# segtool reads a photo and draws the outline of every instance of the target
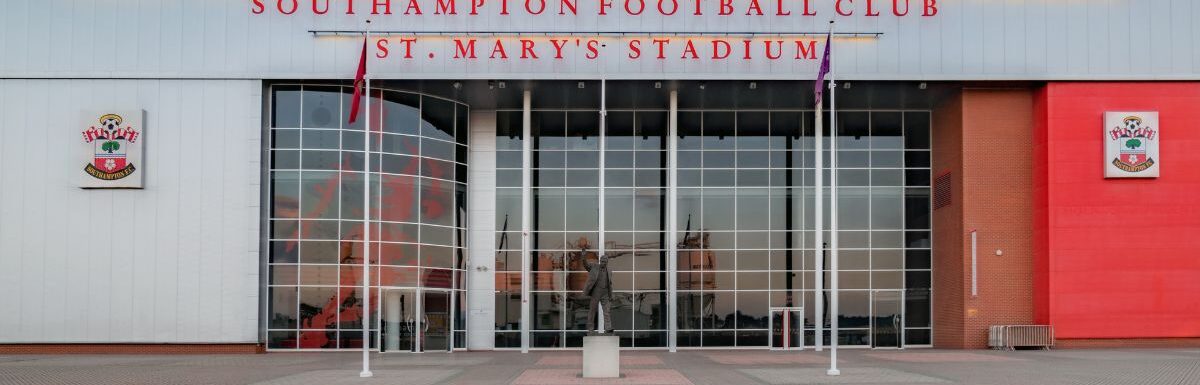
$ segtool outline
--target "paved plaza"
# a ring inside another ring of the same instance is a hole
[[[372,355],[375,378],[359,379],[359,353],[276,353],[257,355],[33,355],[0,356],[0,384],[393,384],[416,385],[448,384],[463,385],[503,384],[522,385],[549,384],[646,384],[673,385],[794,384],[1200,384],[1200,349],[1186,349],[1010,351],[913,349],[888,351],[847,349],[840,351],[841,376],[831,378],[823,373],[828,364],[828,352],[712,351],[624,351],[622,357],[623,379],[591,380],[579,378],[581,355],[579,351],[503,352],[476,352]]]

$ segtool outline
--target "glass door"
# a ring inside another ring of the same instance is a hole
[[[391,289],[383,288],[382,293],[382,352],[443,352],[452,350],[451,325],[453,310],[450,292],[445,290],[413,289]]]
[[[872,307],[872,336],[871,340],[873,348],[888,348],[897,349],[902,347],[902,336],[903,292],[898,290],[877,290],[873,292]]]
[[[451,350],[451,326],[452,314],[451,297],[448,291],[436,290],[423,290],[422,315],[420,329],[422,351],[433,352],[446,352]]]
[[[382,338],[381,352],[413,352],[420,351],[417,345],[416,333],[417,329],[419,300],[414,289],[382,289],[382,300],[383,314],[381,319],[382,327],[381,340]]]
[[[771,308],[771,315],[770,325],[771,335],[771,343],[770,348],[773,350],[802,350],[804,345],[803,337],[804,311],[802,307],[791,307],[789,308]]]

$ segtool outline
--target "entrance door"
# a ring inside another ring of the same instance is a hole
[[[771,315],[770,325],[771,335],[771,343],[770,348],[773,350],[802,350],[804,345],[803,336],[803,320],[804,312],[802,307],[792,307],[790,308],[771,308]]]
[[[416,335],[418,318],[418,310],[419,300],[414,289],[382,289],[382,300],[383,314],[381,319],[382,327],[381,340],[382,338],[381,352],[414,352],[419,351]]]
[[[450,323],[452,316],[451,296],[448,291],[420,289],[385,289],[381,289],[383,313],[381,320],[383,328],[381,335],[382,345],[381,352],[429,352],[450,351],[451,342]]]
[[[877,290],[873,292],[872,307],[872,348],[896,349],[902,347],[902,334],[903,292],[898,290]]]
[[[423,316],[421,320],[422,342],[423,351],[450,351],[451,343],[451,296],[447,291],[433,290],[423,290]]]

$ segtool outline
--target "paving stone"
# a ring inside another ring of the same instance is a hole
[[[604,379],[589,379],[580,377],[581,369],[530,369],[523,372],[520,377],[513,381],[511,385],[694,385],[688,379],[676,370],[668,369],[622,369],[622,378]]]
[[[629,351],[622,355],[626,378],[605,380],[579,379],[581,353],[577,351],[508,351],[407,354],[371,354],[375,378],[359,379],[361,352],[302,352],[238,355],[0,355],[0,384],[150,384],[159,385],[338,384],[490,385],[497,384],[689,384],[694,385],[769,384],[892,384],[1053,385],[1200,384],[1200,349],[1180,349],[1137,349],[1014,351],[912,349],[898,350],[841,349],[839,355],[842,377],[824,376],[829,351],[778,352],[746,350]]]
[[[107,367],[116,366],[142,366],[167,365],[186,360],[184,356],[113,355],[37,355],[27,360],[4,362],[0,362],[0,365],[41,366],[103,366]]]
[[[414,385],[430,385],[439,383],[459,373],[459,369],[406,369],[404,370],[372,370],[374,376],[369,378],[361,378],[357,370],[322,370],[305,372],[255,383],[257,385],[357,385],[393,384]]]
[[[775,352],[771,353],[751,352],[733,352],[731,353],[715,353],[705,354],[706,357],[714,362],[727,365],[740,365],[744,366],[767,365],[792,364],[829,364],[829,355],[813,352]],[[839,363],[844,361],[839,359]]]
[[[413,357],[413,355],[403,354],[399,355],[395,354],[390,354],[374,361],[375,365],[383,367],[388,366],[459,366],[468,367],[486,364],[491,361],[491,358],[485,357],[458,357],[452,354],[444,354],[440,353],[435,355],[422,355],[418,357]]]
[[[622,368],[629,366],[654,366],[663,365],[663,361],[658,356],[641,354],[637,355],[630,355],[622,353],[620,359]],[[535,365],[542,366],[572,366],[581,367],[582,363],[582,355],[557,355],[544,357],[539,360]]]
[[[864,354],[864,356],[886,360],[919,363],[945,363],[968,362],[993,362],[1018,361],[1022,359],[1011,357],[975,353],[961,352],[948,352],[942,353],[936,352],[930,353],[908,352],[889,352],[887,353],[870,353]]]
[[[951,382],[942,379],[903,371],[881,368],[857,367],[855,368],[841,368],[840,376],[830,376],[826,374],[826,368],[748,369],[741,369],[740,371],[769,384],[776,385],[795,384],[799,385],[818,384],[942,384]]]

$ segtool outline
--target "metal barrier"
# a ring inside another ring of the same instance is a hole
[[[1055,343],[1054,331],[1053,326],[1047,325],[995,325],[990,327],[989,334],[989,341],[988,346],[993,349],[1003,349],[1012,350],[1018,347],[1039,347],[1045,349],[1049,349],[1053,347]]]

